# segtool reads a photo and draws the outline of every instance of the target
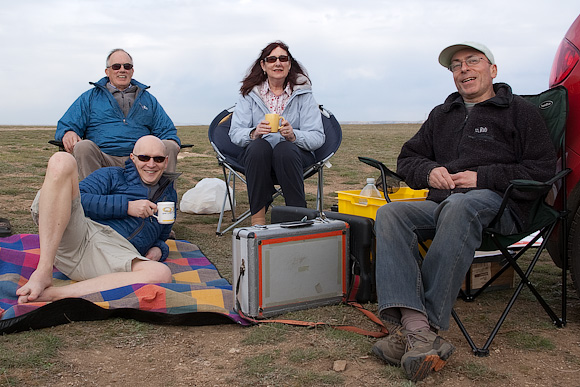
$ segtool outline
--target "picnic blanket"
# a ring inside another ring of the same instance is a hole
[[[170,247],[170,254],[165,262],[173,273],[173,282],[162,284],[135,284],[84,296],[80,298],[70,298],[52,302],[35,302],[21,305],[17,304],[16,290],[25,283],[36,267],[39,259],[39,239],[37,234],[21,234],[0,239],[0,334],[47,327],[77,321],[100,320],[115,317],[130,318],[150,323],[177,325],[204,325],[230,323],[248,325],[247,321],[240,317],[233,309],[234,298],[231,284],[221,276],[215,266],[208,260],[197,246],[186,241],[166,241]],[[53,275],[53,286],[61,286],[73,282],[54,268]]]

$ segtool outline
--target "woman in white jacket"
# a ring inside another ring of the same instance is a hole
[[[275,181],[281,186],[286,204],[290,206],[306,207],[303,177],[303,170],[315,161],[313,152],[323,144],[325,139],[319,107],[312,94],[311,83],[305,70],[291,55],[286,44],[277,41],[267,45],[249,70],[240,87],[241,94],[234,111],[229,135],[233,143],[244,148],[241,159],[245,169],[252,220],[252,225],[264,225],[266,208],[271,204]],[[278,132],[271,132],[270,124],[265,119],[265,114],[274,113],[283,116],[282,124]]]

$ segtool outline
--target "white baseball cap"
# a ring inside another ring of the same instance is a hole
[[[439,58],[439,63],[447,69],[451,64],[451,59],[457,52],[468,48],[472,48],[483,53],[491,63],[491,64],[495,64],[494,57],[490,49],[486,46],[480,43],[474,42],[463,42],[463,43],[451,45],[446,48],[440,53]]]

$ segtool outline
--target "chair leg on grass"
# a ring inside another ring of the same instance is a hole
[[[472,350],[475,356],[482,357],[489,355],[489,349],[492,343],[525,285],[529,288],[532,293],[551,319],[554,325],[559,328],[565,326],[566,322],[565,318],[566,314],[566,298],[565,279],[563,279],[562,298],[562,318],[559,318],[553,310],[543,298],[529,279],[544,248],[548,238],[544,238],[543,242],[534,255],[525,272],[522,270],[517,261],[527,250],[527,248],[521,250],[514,256],[504,247],[498,243],[496,243],[503,256],[508,262],[504,268],[511,266],[521,279],[503,312],[483,346],[479,347],[475,344],[471,336],[466,329],[456,312],[452,309],[452,317],[453,317]],[[485,283],[485,287],[496,279],[501,272]],[[562,270],[562,276],[567,275],[567,265],[564,264]],[[481,294],[482,288],[472,297],[472,299]],[[550,229],[547,234],[548,236],[552,230]],[[552,224],[551,228],[555,227]]]

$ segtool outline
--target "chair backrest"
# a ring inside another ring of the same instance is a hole
[[[567,89],[562,86],[558,86],[536,95],[523,95],[521,96],[539,108],[541,114],[546,124],[553,145],[557,152],[562,152],[565,145],[566,122],[568,109]],[[548,193],[547,191],[546,194],[539,196],[533,204],[529,212],[529,217],[526,228],[522,233],[499,237],[502,244],[507,246],[518,241],[532,231],[536,231],[553,222],[559,217],[559,212],[555,210],[546,202],[545,197]],[[480,250],[496,250],[496,246],[488,238],[484,238]],[[566,157],[559,157],[559,170],[566,170]],[[560,195],[561,207],[566,209],[566,195]],[[561,184],[559,180],[556,184]]]
[[[560,151],[564,145],[568,107],[567,89],[563,86],[558,86],[536,95],[522,95],[522,97],[538,107],[546,123],[553,144],[556,150]]]
[[[214,150],[218,155],[218,159],[220,163],[224,162],[231,166],[235,170],[244,174],[244,169],[239,160],[239,157],[244,149],[232,143],[229,135],[229,131],[231,124],[231,120],[233,112],[233,107],[224,110],[217,115],[209,126],[208,133],[209,140]]]
[[[217,154],[221,162],[225,162],[238,172],[244,173],[244,169],[239,160],[239,157],[244,149],[232,143],[229,135],[229,131],[234,107],[224,110],[217,115],[209,126],[208,133],[209,140]],[[332,113],[320,106],[321,113],[324,131],[326,139],[323,145],[314,152],[316,163],[325,162],[337,152],[342,140],[342,131],[340,125]]]
[[[320,148],[314,151],[316,162],[324,162],[334,155],[340,146],[342,139],[342,130],[340,125],[333,114],[329,111],[320,106],[325,137],[325,142]]]

